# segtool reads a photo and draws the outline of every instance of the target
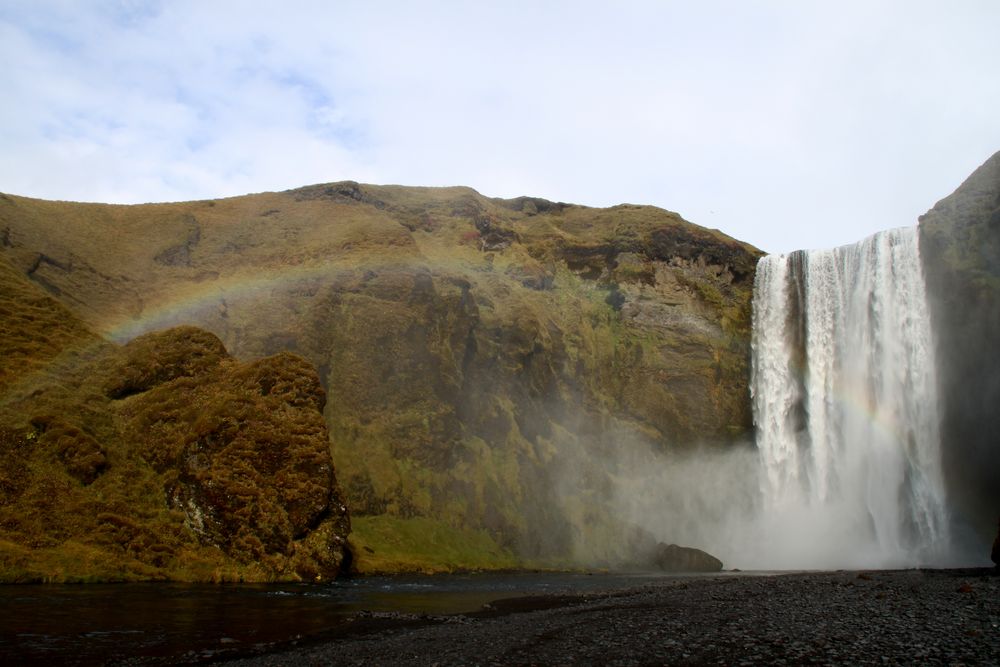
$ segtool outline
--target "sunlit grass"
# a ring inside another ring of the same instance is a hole
[[[385,515],[369,517],[355,517],[352,521],[352,533],[350,541],[354,555],[353,567],[358,574],[392,573],[431,573],[514,568],[522,564],[511,552],[500,547],[486,531],[463,529],[447,525],[443,521],[424,517],[403,518]]]

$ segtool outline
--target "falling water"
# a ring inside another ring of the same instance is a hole
[[[930,325],[915,227],[882,232],[857,244],[834,249],[767,256],[759,262],[754,290],[752,397],[761,460],[764,521],[758,540],[765,546],[770,567],[896,567],[941,563],[947,541],[939,441],[938,415]]]

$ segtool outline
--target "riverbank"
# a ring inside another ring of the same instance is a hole
[[[564,596],[540,596],[495,602],[475,613],[442,615],[361,612],[316,643],[230,663],[261,666],[316,664],[359,665],[533,665],[748,664],[1000,664],[1000,575],[989,569],[803,573],[768,576],[724,576],[664,580],[632,589]]]

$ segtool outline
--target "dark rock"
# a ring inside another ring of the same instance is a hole
[[[153,259],[158,263],[168,266],[191,266],[191,257],[194,249],[200,241],[201,231],[197,221],[192,214],[184,214],[183,219],[185,224],[188,228],[187,237],[184,242],[168,247],[157,254]]]
[[[365,187],[353,181],[345,181],[329,184],[313,185],[286,191],[287,194],[293,195],[296,201],[318,200],[320,199],[338,202],[352,202],[371,205],[378,209],[386,209],[387,203],[371,195]]]
[[[533,260],[529,260],[523,264],[509,267],[505,273],[518,281],[524,286],[536,290],[548,290],[552,289],[554,278],[552,271],[545,268],[538,262]]]
[[[485,214],[478,214],[474,220],[475,226],[480,235],[480,242],[482,251],[493,251],[502,250],[508,247],[518,238],[514,231],[503,226],[497,217]]]
[[[1000,153],[995,154],[974,172],[957,190],[920,218],[920,251],[927,287],[935,339],[937,372],[942,408],[942,458],[951,514],[959,523],[951,531],[961,543],[956,546],[966,554],[984,554],[993,534],[990,529],[1000,505],[1000,458],[996,454],[996,434],[1000,432],[1000,372],[1000,349],[996,344],[1000,323]]]
[[[523,196],[511,199],[499,199],[493,200],[510,210],[520,212],[530,216],[542,213],[559,213],[571,205],[560,202],[554,202],[540,198]]]
[[[620,311],[627,299],[623,293],[619,290],[617,285],[613,285],[604,301],[616,311]]]
[[[52,295],[57,296],[62,295],[62,290],[51,280],[52,276],[46,275],[50,272],[63,275],[69,272],[72,268],[69,262],[56,259],[44,253],[39,253],[31,263],[26,272],[25,275]]]
[[[561,242],[558,252],[561,259],[566,262],[567,267],[582,278],[596,281],[608,275],[610,269],[614,264],[614,257],[618,250],[611,244],[574,244],[566,242]]]
[[[667,545],[659,542],[654,549],[650,557],[651,564],[660,569],[667,572],[713,572],[722,570],[723,563],[713,556],[699,549],[679,546],[674,544]]]
[[[686,230],[682,233],[669,229],[660,229],[652,231],[650,241],[652,258],[666,260],[680,259],[686,261],[724,267],[732,274],[735,283],[751,282],[755,273],[756,259],[738,242],[728,239],[723,239],[705,229]]]

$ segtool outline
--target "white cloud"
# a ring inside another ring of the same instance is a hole
[[[885,227],[910,224],[1000,145],[999,42],[994,38],[1000,7],[990,1],[841,3],[642,2],[462,3],[208,3],[178,0],[167,3],[7,3],[0,11],[0,84],[9,103],[0,106],[0,190],[33,196],[126,202],[223,196],[343,179],[423,185],[467,184],[490,196],[529,194],[586,204],[652,203],[773,251],[847,243]]]

